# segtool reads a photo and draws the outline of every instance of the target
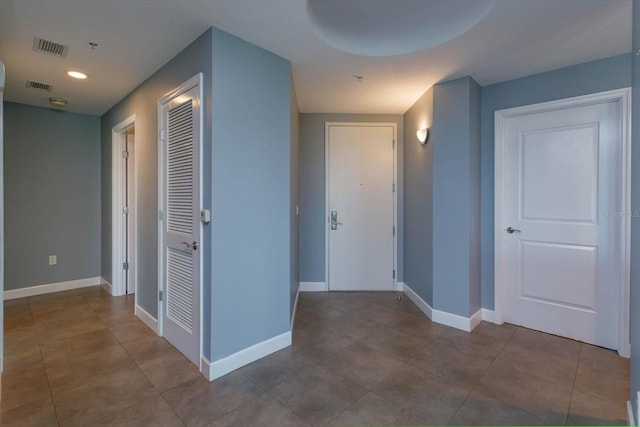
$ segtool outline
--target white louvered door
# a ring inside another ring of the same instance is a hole
[[[200,364],[200,299],[201,227],[199,217],[201,200],[200,191],[200,144],[201,132],[200,85],[183,85],[184,91],[176,91],[161,105],[162,139],[161,143],[162,155],[162,205],[163,219],[161,223],[162,229],[162,302],[162,314],[161,321],[162,335],[196,365]]]

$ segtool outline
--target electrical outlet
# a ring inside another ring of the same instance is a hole
[[[50,255],[49,258],[49,265],[56,265],[57,263],[57,256],[55,255]]]

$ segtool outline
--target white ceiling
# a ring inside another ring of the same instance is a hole
[[[485,18],[467,32],[448,42],[417,53],[385,57],[357,56],[332,48],[313,32],[307,17],[306,0],[1,0],[0,5],[0,57],[7,67],[6,100],[45,107],[51,95],[69,100],[67,110],[100,116],[212,25],[271,51],[291,61],[300,112],[373,113],[403,114],[430,86],[441,81],[471,74],[482,86],[519,77],[631,51],[631,0],[496,0],[495,5]],[[34,52],[31,45],[35,36],[71,46],[67,59],[63,59]],[[26,79],[54,85],[53,93],[48,93],[24,88]],[[91,78],[85,81],[71,80],[63,71],[76,67],[90,74]],[[96,50],[90,50],[88,42],[99,43]],[[365,76],[361,83],[356,80],[353,74]]]

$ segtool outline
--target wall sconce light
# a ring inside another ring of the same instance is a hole
[[[417,137],[420,143],[424,145],[427,142],[429,134],[429,129],[425,127],[426,128],[419,129],[416,134],[417,134]]]

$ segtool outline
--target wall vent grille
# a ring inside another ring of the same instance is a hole
[[[36,37],[34,37],[33,46],[33,51],[40,52],[64,58],[68,55],[69,47],[64,45],[47,40]]]
[[[47,91],[51,92],[53,88],[53,86],[48,84],[32,81],[28,80],[27,82],[26,80],[26,88],[28,88]]]

